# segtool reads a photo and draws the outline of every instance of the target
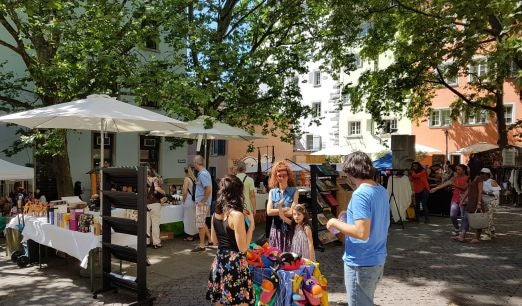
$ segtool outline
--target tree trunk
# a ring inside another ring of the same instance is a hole
[[[63,129],[63,136],[64,138],[62,151],[64,153],[60,155],[53,156],[53,170],[56,180],[57,187],[58,197],[69,196],[73,196],[73,186],[70,168],[69,156],[67,146],[67,131]]]
[[[497,122],[498,140],[497,144],[501,149],[505,147],[508,143],[507,134],[507,129],[505,119],[505,117],[503,99],[503,93],[497,93],[496,96],[496,103],[495,110]]]

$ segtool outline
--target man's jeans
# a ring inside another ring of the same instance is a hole
[[[344,266],[345,274],[345,284],[347,292],[347,300],[349,306],[372,306],[374,305],[373,301],[375,289],[378,282],[383,276],[383,266],[349,266],[345,264]]]

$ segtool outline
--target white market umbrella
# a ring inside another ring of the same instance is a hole
[[[415,151],[417,152],[434,153],[441,152],[441,151],[435,148],[416,143],[415,146]]]
[[[112,97],[105,95],[89,95],[87,98],[11,114],[0,117],[0,122],[5,122],[12,123],[31,128],[47,129],[54,128],[92,130],[101,132],[101,142],[100,167],[104,160],[104,132],[141,132],[161,129],[176,130],[180,130],[184,131],[186,128],[186,123],[131,104],[120,101]],[[100,186],[102,188],[102,176]]]
[[[455,152],[459,153],[463,153],[466,154],[477,153],[485,151],[487,151],[499,148],[498,145],[485,142],[481,142],[465,147],[461,148]]]
[[[187,127],[185,131],[166,129],[162,130],[158,129],[150,132],[151,135],[196,139],[198,140],[197,149],[200,150],[202,140],[212,139],[231,140],[245,140],[249,141],[255,139],[265,138],[264,136],[256,134],[252,134],[247,131],[237,127],[234,127],[228,124],[220,122],[211,117],[205,116],[201,116],[196,119],[187,122]],[[205,128],[205,122],[208,118],[211,120],[213,124],[211,128]]]

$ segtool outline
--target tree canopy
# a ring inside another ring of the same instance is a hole
[[[311,113],[311,108],[301,105],[299,88],[293,77],[307,72],[307,63],[311,61],[319,47],[317,37],[322,19],[326,11],[323,1],[306,0],[230,0],[226,1],[146,0],[7,0],[0,3],[0,48],[7,58],[19,60],[25,71],[14,71],[9,62],[0,63],[0,109],[9,112],[56,104],[84,97],[92,93],[104,93],[114,96],[131,96],[140,104],[162,108],[171,116],[187,120],[206,114],[233,125],[251,129],[255,126],[262,126],[265,132],[279,135],[283,140],[290,141],[300,132],[297,121]],[[5,152],[12,154],[24,147],[38,142],[37,153],[53,155],[56,176],[61,178],[58,184],[58,194],[71,194],[72,189],[65,131],[52,130],[43,132],[22,132],[30,135]]]
[[[405,110],[408,117],[414,119],[426,118],[431,108],[431,99],[437,89],[446,88],[458,97],[451,105],[453,118],[462,113],[478,113],[483,110],[495,115],[499,135],[498,144],[504,147],[507,143],[507,133],[504,115],[504,81],[513,82],[518,89],[519,70],[522,66],[521,39],[520,35],[521,9],[517,0],[486,0],[468,1],[450,0],[442,1],[384,0],[352,1],[330,0],[332,11],[327,25],[323,51],[334,69],[344,69],[351,66],[354,58],[349,56],[359,47],[361,57],[374,60],[385,52],[392,52],[394,62],[385,69],[365,71],[357,84],[348,84],[344,91],[351,96],[352,106],[356,109],[366,108],[376,120],[391,112],[400,113]],[[471,81],[464,87],[456,87],[449,81],[458,75],[469,77]],[[481,68],[476,70],[477,64],[481,64]]]
[[[136,47],[143,43],[149,30],[142,24],[147,14],[144,4],[138,1],[71,0],[67,1],[55,0],[23,0],[21,1],[3,1],[0,5],[0,48],[5,58],[12,62],[4,62],[0,68],[0,101],[1,109],[8,112],[30,109],[35,107],[52,105],[84,97],[92,93],[104,93],[114,96],[127,92],[134,73],[147,56]],[[36,154],[52,155],[55,175],[58,179],[58,191],[61,195],[72,194],[72,185],[67,150],[66,133],[62,130],[50,130],[43,132],[24,131],[21,133],[32,136],[15,142],[14,146],[4,153],[13,154],[25,146],[34,146]],[[15,68],[18,61],[23,69]]]
[[[307,65],[312,59],[318,48],[319,23],[326,10],[322,1],[284,0],[280,1],[264,0],[192,1],[178,0],[162,0],[149,3],[157,24],[160,35],[174,52],[170,56],[159,62],[150,63],[156,81],[148,85],[155,89],[155,98],[170,114],[179,114],[187,119],[193,119],[201,115],[209,115],[227,123],[252,130],[256,126],[262,126],[265,133],[278,134],[283,140],[290,141],[300,132],[297,123],[300,119],[311,115],[311,108],[302,105],[298,84],[291,80],[296,76],[307,72]],[[141,87],[136,90],[137,95],[151,90]],[[154,69],[157,65],[168,66],[167,70]]]

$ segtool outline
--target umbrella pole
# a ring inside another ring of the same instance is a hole
[[[105,124],[105,119],[101,117],[101,131],[100,135],[101,139],[100,143],[100,159],[99,166],[100,172],[99,170],[100,180],[100,184],[99,188],[100,192],[99,191],[100,207],[100,212],[102,211],[103,207],[103,195],[101,191],[103,190],[103,169],[102,171],[104,164],[104,144]]]

